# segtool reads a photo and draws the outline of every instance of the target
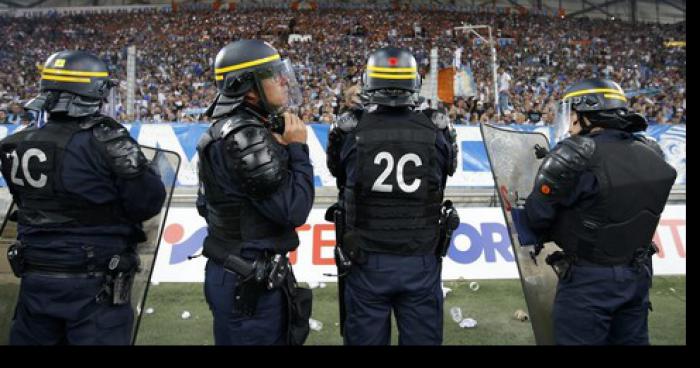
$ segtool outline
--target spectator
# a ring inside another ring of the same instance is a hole
[[[449,113],[450,118],[454,121],[455,124],[466,124],[468,120],[468,112],[466,108],[466,103],[463,98],[458,98],[455,103],[450,106]]]
[[[509,73],[505,71],[504,67],[498,67],[498,83],[499,105],[499,110],[501,114],[510,109],[509,99],[510,93],[510,85],[512,78]]]
[[[321,116],[320,123],[327,124],[332,124],[335,119],[335,117],[332,113],[328,112],[326,112]]]
[[[8,115],[6,110],[2,109],[0,109],[0,124],[11,124],[8,119]]]
[[[9,113],[7,117],[7,121],[9,124],[13,124],[17,125],[21,124],[23,116],[26,114],[24,108],[18,103],[13,103],[10,108],[10,109]]]
[[[500,123],[505,124],[507,124],[508,125],[516,123],[516,122],[512,113],[512,110],[507,109],[503,111],[503,115],[501,116],[502,122]]]
[[[544,122],[542,118],[542,113],[533,109],[532,109],[527,112],[527,119],[525,122],[526,124],[543,125],[544,125]]]
[[[326,4],[316,12],[298,12],[276,8],[272,10],[264,5],[240,7],[235,13],[183,8],[178,13],[148,10],[23,17],[0,17],[0,33],[4,35],[0,48],[0,94],[5,102],[26,100],[36,94],[39,71],[35,66],[57,49],[80,48],[96,52],[116,66],[111,74],[117,79],[126,81],[126,47],[136,45],[138,62],[136,101],[147,101],[147,106],[132,117],[126,116],[124,107],[119,113],[121,117],[146,121],[196,121],[199,114],[182,114],[183,109],[205,109],[213,99],[213,56],[220,47],[236,38],[264,38],[273,44],[285,42],[289,32],[311,37],[311,42],[295,42],[285,47],[286,56],[292,60],[305,94],[304,106],[312,109],[318,120],[322,118],[324,101],[329,100],[336,116],[345,107],[344,90],[359,82],[367,53],[388,43],[411,49],[416,56],[422,78],[428,77],[431,47],[439,48],[439,64],[451,65],[456,47],[463,47],[461,64],[470,66],[476,82],[476,96],[466,107],[463,118],[467,120],[467,113],[476,113],[478,120],[495,118],[493,78],[488,47],[468,40],[461,34],[444,32],[467,21],[472,24],[490,24],[497,18],[496,31],[504,42],[498,42],[498,88],[500,96],[499,112],[509,109],[528,116],[531,109],[542,113],[544,125],[551,119],[554,101],[560,98],[565,86],[581,79],[602,75],[618,81],[625,90],[637,95],[635,110],[651,117],[663,112],[665,120],[683,122],[685,118],[686,49],[658,47],[667,39],[685,40],[686,22],[673,25],[615,22],[601,19],[573,18],[560,19],[538,14],[495,14],[491,7],[466,7],[435,4],[432,10],[401,9],[386,11],[381,4],[365,4],[358,9]],[[126,99],[126,83],[121,84],[117,96],[123,107]],[[683,109],[675,120],[676,108]]]
[[[513,120],[515,124],[519,124],[520,125],[526,123],[526,121],[527,119],[525,115],[517,111],[513,113]]]

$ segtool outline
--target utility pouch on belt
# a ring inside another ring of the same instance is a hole
[[[457,211],[450,200],[445,200],[441,208],[440,225],[440,231],[438,245],[436,248],[436,255],[440,258],[445,257],[448,251],[450,245],[453,232],[458,228],[460,221]]]
[[[303,345],[310,332],[309,321],[312,310],[312,290],[306,288],[298,287],[296,280],[292,272],[290,272],[283,287],[287,300],[288,317],[287,342],[289,345],[296,346]]]
[[[345,211],[337,202],[326,210],[325,217],[325,221],[334,222],[335,226],[336,244],[334,251],[335,260],[339,275],[343,274],[349,270],[352,264],[352,262],[344,249],[343,238],[345,234]]]
[[[641,248],[636,250],[634,254],[631,262],[631,266],[636,267],[639,271],[644,270],[650,279],[650,289],[652,284],[653,276],[653,265],[652,256],[658,252],[658,248],[652,240],[647,248]]]
[[[23,274],[24,270],[24,257],[23,253],[24,245],[19,241],[18,240],[7,249],[7,254],[8,262],[14,275],[19,278]]]
[[[103,302],[108,301],[113,305],[124,305],[130,303],[131,297],[131,291],[134,281],[136,273],[140,271],[140,259],[136,253],[132,252],[127,252],[119,255],[113,255],[109,262],[102,291],[97,297],[98,302]]]
[[[362,249],[360,245],[362,241],[357,233],[358,232],[350,231],[344,233],[343,238],[342,245],[343,243],[342,249],[347,256],[344,258],[350,260],[349,264],[354,263],[358,265],[364,265],[367,261],[367,252]]]
[[[255,313],[259,299],[266,290],[266,286],[262,283],[257,282],[254,276],[251,276],[247,278],[240,278],[234,293],[234,309],[243,314],[251,318]]]
[[[559,280],[566,280],[570,276],[571,272],[571,266],[573,263],[573,258],[560,251],[555,251],[546,257],[545,262],[549,264],[557,275]]]
[[[255,313],[259,299],[266,291],[271,290],[275,288],[284,286],[287,279],[291,272],[289,261],[285,256],[278,254],[271,256],[265,253],[257,257],[255,261],[247,267],[238,267],[238,269],[247,269],[251,271],[247,273],[238,273],[239,279],[234,295],[234,309],[247,316],[252,317]],[[237,258],[241,262],[246,263],[244,259],[234,256],[228,258]]]

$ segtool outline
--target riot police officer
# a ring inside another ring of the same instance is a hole
[[[297,116],[285,110],[299,103],[300,92],[289,60],[282,59],[277,50],[267,43],[259,40],[241,40],[228,44],[219,51],[215,61],[215,78],[219,93],[207,113],[215,121],[198,143],[200,185],[198,208],[208,225],[208,235],[205,239],[203,253],[208,258],[204,288],[206,299],[213,314],[215,344],[220,345],[255,345],[302,344],[308,333],[311,297],[310,290],[297,288],[286,254],[299,246],[299,240],[295,228],[304,224],[314,202],[314,178],[308,150],[306,127]]]
[[[624,92],[616,82],[603,79],[588,79],[575,84],[566,91],[557,111],[557,124],[567,126],[570,137],[565,139],[546,155],[536,177],[533,191],[527,199],[525,208],[529,226],[541,240],[554,240],[563,250],[548,256],[547,261],[560,276],[553,311],[555,343],[560,344],[624,344],[643,345],[649,343],[647,321],[652,273],[651,256],[655,251],[652,239],[676,176],[676,171],[664,161],[663,154],[656,143],[635,133],[645,131],[647,124],[644,117],[629,110]]]
[[[339,267],[339,279],[342,334],[346,345],[386,345],[390,343],[391,310],[395,312],[399,333],[399,344],[418,345],[438,345],[442,343],[443,315],[443,296],[441,286],[441,262],[450,239],[449,233],[460,222],[450,202],[441,207],[447,177],[455,172],[458,153],[454,129],[446,114],[432,110],[416,111],[421,81],[413,55],[405,49],[387,47],[375,51],[369,57],[364,75],[362,93],[367,106],[347,111],[336,120],[329,134],[327,164],[339,187],[339,201],[326,218],[335,220],[337,235],[336,261]],[[446,222],[449,217],[452,226],[447,229]]]
[[[112,276],[115,271],[132,276],[139,264],[135,249],[137,243],[146,240],[141,223],[160,212],[165,199],[165,190],[159,175],[148,166],[147,160],[136,142],[124,127],[111,118],[100,113],[102,105],[114,83],[109,77],[107,65],[94,55],[80,51],[61,51],[50,56],[43,67],[40,82],[40,95],[27,104],[27,108],[40,111],[46,122],[40,126],[29,127],[0,141],[2,172],[18,210],[11,216],[17,220],[18,240],[10,249],[10,262],[16,275],[21,277],[20,293],[10,336],[10,344],[68,344],[113,345],[130,344],[134,314],[128,299],[121,292],[115,293],[115,282],[125,282]],[[129,287],[128,280],[120,286]]]

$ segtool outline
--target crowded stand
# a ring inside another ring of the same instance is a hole
[[[113,69],[111,75],[120,81],[115,110],[120,120],[145,122],[195,122],[207,120],[202,114],[215,97],[213,65],[217,50],[227,43],[240,38],[265,39],[293,61],[298,79],[303,88],[303,103],[298,114],[305,123],[331,123],[359,89],[365,60],[371,50],[388,45],[410,48],[417,60],[424,82],[430,70],[430,49],[439,48],[439,69],[454,65],[455,51],[461,48],[459,64],[473,80],[474,89],[467,96],[459,96],[445,107],[456,124],[476,125],[481,122],[547,125],[553,122],[555,101],[561,99],[563,90],[577,80],[593,77],[609,78],[621,84],[634,111],[644,114],[651,124],[686,124],[686,49],[671,41],[685,41],[686,24],[629,23],[618,20],[573,18],[480,8],[467,11],[399,9],[389,12],[366,7],[362,9],[324,8],[307,11],[284,9],[249,8],[232,11],[215,11],[211,9],[166,8],[72,14],[52,13],[29,17],[0,16],[0,124],[27,124],[36,118],[21,105],[37,93],[41,64],[51,53],[64,49],[83,49],[99,54]],[[496,40],[499,105],[494,107],[493,73],[489,48],[472,35],[453,29],[466,24],[493,25]],[[127,47],[132,45],[137,48],[136,107],[134,116],[126,116],[126,71]]]

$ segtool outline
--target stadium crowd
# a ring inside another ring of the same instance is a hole
[[[83,49],[98,53],[113,69],[112,76],[120,80],[116,109],[120,119],[148,122],[187,122],[204,120],[201,114],[214,97],[213,58],[220,47],[238,38],[263,38],[292,58],[305,96],[300,115],[304,121],[330,123],[343,109],[351,91],[357,91],[366,57],[373,49],[390,44],[411,49],[416,57],[421,75],[426,79],[429,69],[431,48],[438,47],[441,67],[453,65],[455,49],[462,47],[460,62],[475,77],[473,96],[458,97],[447,107],[458,125],[484,122],[550,124],[554,117],[554,103],[562,97],[563,88],[577,80],[597,76],[609,78],[619,82],[631,98],[632,109],[646,115],[651,123],[677,124],[686,122],[686,52],[684,47],[665,47],[665,41],[685,40],[686,24],[665,25],[582,18],[564,18],[480,8],[472,12],[359,9],[328,9],[305,11],[259,8],[227,12],[199,9],[173,11],[149,10],[110,13],[51,15],[28,17],[0,17],[0,123],[28,123],[33,117],[19,105],[36,94],[41,64],[53,52],[64,49]],[[490,50],[473,36],[452,29],[463,24],[493,24],[497,38],[499,107],[493,105],[493,78],[490,63]],[[126,50],[131,44],[137,48],[136,112],[134,117],[126,116]],[[297,37],[290,43],[291,34],[311,37]],[[500,120],[495,114],[500,109]]]

